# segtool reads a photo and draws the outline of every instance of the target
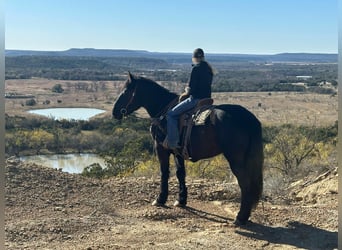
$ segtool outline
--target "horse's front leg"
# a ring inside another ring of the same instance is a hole
[[[174,206],[183,207],[185,207],[187,203],[187,189],[185,180],[186,174],[184,162],[184,158],[178,155],[174,155],[176,156],[174,157],[177,169],[176,170],[176,175],[179,182],[179,196],[178,200],[174,203]]]
[[[168,196],[168,181],[170,173],[169,168],[169,162],[170,152],[162,147],[159,143],[156,146],[157,156],[160,163],[161,179],[160,188],[160,192],[157,198],[152,204],[152,205],[157,206],[162,206],[166,203]]]

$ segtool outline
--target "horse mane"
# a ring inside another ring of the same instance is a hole
[[[154,88],[155,86],[156,90],[158,90],[162,92],[167,92],[165,93],[177,95],[176,93],[172,92],[155,81],[145,77],[141,76],[134,76],[134,79],[138,81],[143,81],[143,84],[154,85]]]

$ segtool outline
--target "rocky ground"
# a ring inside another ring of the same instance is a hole
[[[188,180],[189,203],[187,208],[173,208],[172,204],[177,195],[177,181],[173,177],[170,181],[170,198],[167,206],[163,208],[152,207],[151,204],[159,190],[159,180],[146,178],[113,178],[104,180],[90,179],[74,174],[69,174],[39,166],[8,161],[6,165],[6,205],[5,223],[6,249],[82,249],[86,250],[103,249],[326,249],[337,249],[338,212],[337,207],[337,171],[332,171],[295,183],[289,188],[287,197],[270,197],[264,198],[252,215],[250,223],[243,227],[234,227],[233,222],[239,207],[239,190],[236,184],[202,180]]]

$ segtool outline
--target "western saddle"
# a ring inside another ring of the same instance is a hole
[[[179,129],[181,137],[180,140],[181,145],[180,154],[186,159],[191,158],[189,150],[191,150],[190,139],[191,133],[193,126],[205,125],[208,117],[210,117],[210,121],[212,122],[213,117],[211,116],[213,108],[213,102],[214,102],[212,98],[206,98],[200,100],[194,108],[186,112],[180,116],[179,121]]]

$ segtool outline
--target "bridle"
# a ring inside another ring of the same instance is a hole
[[[121,108],[120,113],[124,116],[126,116],[127,112],[127,110],[129,106],[133,101],[136,93],[137,87],[137,85],[136,85],[133,92],[132,93],[132,94],[128,102],[127,103],[125,108]]]

